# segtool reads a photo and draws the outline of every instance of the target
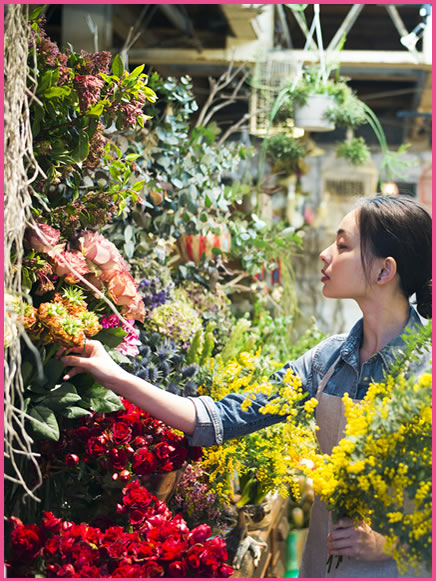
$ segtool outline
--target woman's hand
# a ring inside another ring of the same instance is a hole
[[[367,561],[379,561],[390,560],[392,557],[383,551],[385,539],[382,535],[372,530],[366,523],[362,522],[357,526],[353,526],[353,519],[343,518],[336,523],[332,525],[332,529],[328,536],[327,543],[327,547],[329,554],[347,556],[360,560]]]
[[[63,380],[68,380],[80,373],[88,373],[93,376],[96,381],[106,387],[111,388],[127,373],[114,362],[101,343],[95,340],[88,340],[83,347],[75,347],[70,349],[68,353],[80,353],[80,355],[69,355],[62,356],[66,349],[58,351],[57,356],[63,362],[66,367],[71,367],[64,376]]]

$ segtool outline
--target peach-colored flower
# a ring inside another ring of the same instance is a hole
[[[122,306],[121,311],[122,315],[127,319],[134,319],[144,323],[145,313],[145,306],[141,296],[138,292],[136,296],[128,305]]]
[[[65,251],[54,257],[54,272],[59,276],[64,276],[66,282],[72,284],[80,281],[78,277],[71,272],[69,266],[73,267],[80,275],[84,275],[90,272],[85,257],[79,252],[73,252]]]
[[[46,224],[36,223],[36,228],[30,227],[27,229],[24,241],[26,247],[34,250],[37,252],[50,253],[58,243],[60,238],[60,231]]]
[[[138,292],[136,283],[132,276],[126,272],[116,272],[108,282],[108,292],[115,304],[122,306],[121,312],[125,317],[142,321],[144,320],[145,312],[145,307],[141,296]]]
[[[116,305],[128,305],[137,297],[137,284],[131,275],[126,272],[115,272],[108,282],[108,292]]]
[[[80,250],[89,262],[90,267],[97,275],[102,280],[109,281],[115,272],[129,272],[129,266],[121,255],[115,245],[99,233],[84,230],[81,233],[79,240]]]

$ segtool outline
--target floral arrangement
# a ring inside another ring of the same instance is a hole
[[[125,317],[143,321],[145,314],[145,308],[141,296],[138,291],[138,286],[129,272],[130,268],[114,244],[99,233],[83,230],[76,234],[74,241],[61,242],[61,230],[37,222],[36,227],[28,229],[26,236],[25,243],[32,251],[44,254],[53,274],[62,278],[67,284],[78,284],[80,280],[71,269],[70,266],[81,276],[86,278],[99,289],[104,289],[115,304],[121,306],[121,312]],[[66,250],[67,242],[70,244],[71,250]]]
[[[190,530],[181,515],[173,516],[164,502],[160,502],[136,481],[124,487],[122,502],[117,508],[127,521],[126,526],[112,526],[103,531],[84,522],[78,524],[58,518],[51,512],[45,512],[40,524],[23,524],[16,516],[9,519],[13,528],[11,534],[11,557],[7,565],[12,576],[28,577],[39,576],[60,578],[65,577],[120,578],[179,577],[191,578],[204,577],[229,577],[234,571],[226,562],[227,556],[225,541],[219,537],[210,538],[211,528],[204,524]]]

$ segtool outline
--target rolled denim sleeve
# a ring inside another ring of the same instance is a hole
[[[196,427],[192,435],[187,435],[188,441],[191,446],[205,447],[223,443],[223,426],[222,421],[219,415],[219,411],[213,399],[209,396],[201,396],[197,397],[188,397],[193,402],[196,409],[197,419]]]

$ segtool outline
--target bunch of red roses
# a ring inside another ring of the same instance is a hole
[[[196,449],[189,449],[186,437],[170,428],[127,400],[122,399],[125,409],[109,413],[95,413],[81,419],[79,427],[65,430],[58,443],[45,442],[43,450],[51,463],[53,451],[57,457],[61,456],[64,463],[70,466],[78,465],[81,460],[103,477],[110,471],[113,480],[129,481],[132,477],[143,476],[156,472],[168,472],[182,467],[189,453],[190,457],[197,454]]]
[[[173,516],[164,502],[160,502],[135,480],[124,487],[122,504],[117,507],[117,511],[126,515],[128,526],[113,526],[103,531],[85,523],[77,524],[57,518],[51,512],[45,512],[40,525],[33,524],[25,525],[13,516],[8,520],[12,526],[11,537],[11,555],[8,564],[12,576],[33,576],[36,572],[48,577],[86,577],[90,578],[119,577],[141,578],[158,577],[229,577],[234,571],[225,562],[228,557],[224,539],[219,537],[209,538],[211,530],[206,523],[190,530],[180,515]]]

